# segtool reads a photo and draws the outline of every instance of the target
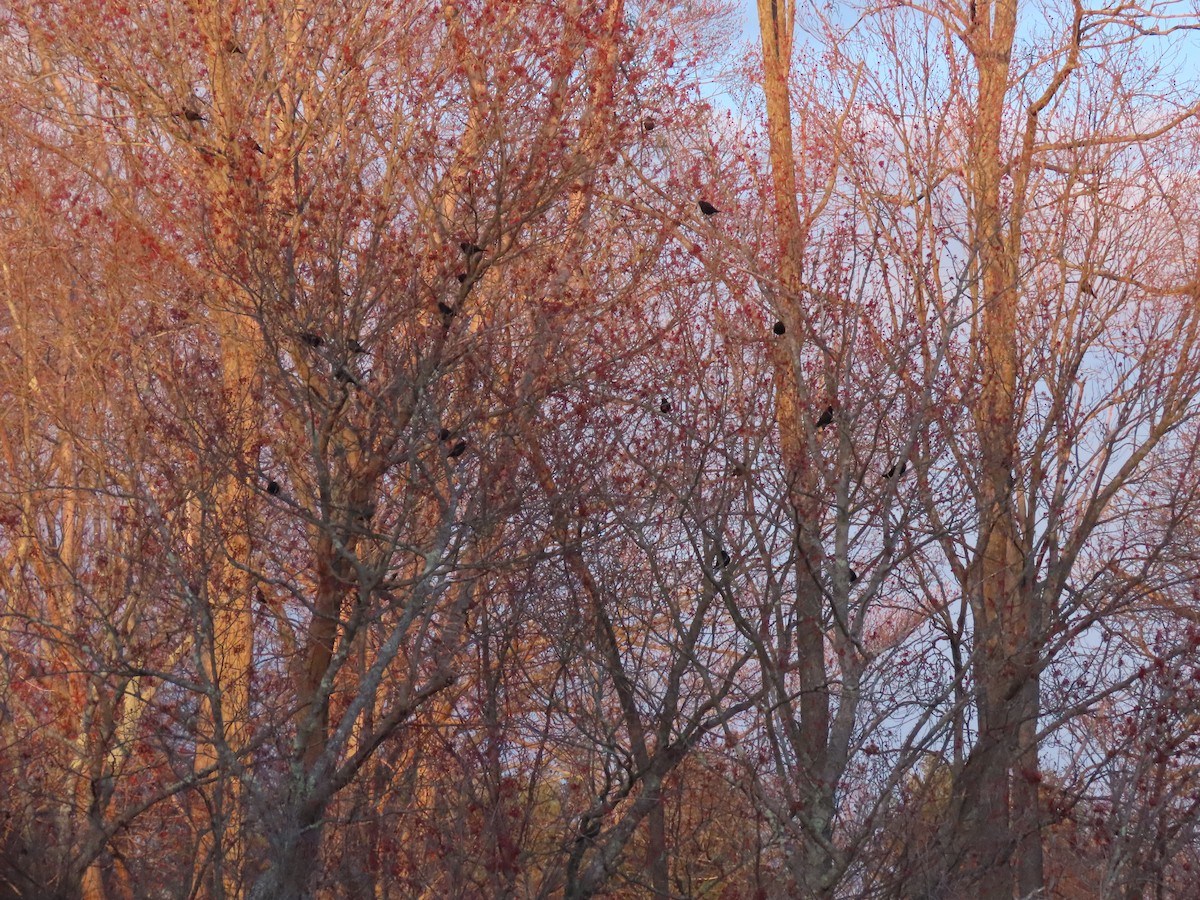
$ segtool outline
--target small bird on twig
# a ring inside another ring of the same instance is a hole
[[[659,406],[660,412],[665,414],[670,413],[672,409],[672,405],[668,399],[666,397],[662,398]]]
[[[907,467],[907,461],[900,463],[898,473],[896,464],[894,464],[884,473],[883,477],[886,479],[892,478],[898,475],[903,476]]]
[[[822,430],[833,422],[833,416],[834,414],[833,405],[828,405],[817,421],[815,426],[818,430]]]
[[[448,456],[451,458],[458,458],[466,451],[467,443],[464,438],[463,440],[459,440],[449,452]]]
[[[716,207],[706,200],[701,200],[697,202],[700,210],[704,216],[712,216],[720,212]]]
[[[786,332],[786,325],[781,321],[776,321],[772,329],[774,334],[778,336],[783,336]]]

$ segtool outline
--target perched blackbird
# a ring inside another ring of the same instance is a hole
[[[707,216],[711,216],[716,214],[721,211],[706,200],[700,200],[698,203],[699,208],[703,215]]]
[[[729,565],[731,561],[731,556],[726,550],[722,548],[720,552],[721,561],[719,566],[724,567]]]
[[[461,284],[466,282],[468,278],[468,273],[458,273],[456,276],[457,281]]]
[[[642,127],[643,131],[648,132],[652,131],[656,126],[656,122],[652,117],[648,117],[643,120]]]
[[[449,452],[448,456],[451,458],[456,458],[461,456],[465,451],[468,443],[464,440],[459,440]]]
[[[776,321],[773,327],[773,331],[775,335],[780,336],[784,335],[786,332],[786,325],[781,321]]]
[[[833,406],[829,404],[819,418],[816,424],[816,429],[823,429],[832,423],[833,419]]]
[[[438,301],[438,308],[440,312],[444,317],[449,318],[455,316],[455,311],[453,307],[443,301]]]
[[[482,248],[475,244],[470,242],[461,242],[460,247],[463,253],[469,257],[475,256],[483,253]]]
[[[672,406],[668,398],[663,397],[660,403],[659,408],[662,413],[670,413],[672,409]]]
[[[320,348],[323,344],[323,339],[320,335],[310,332],[303,332],[300,336],[301,340],[308,346],[312,348]]]
[[[451,437],[451,433],[449,429],[443,427],[439,433],[439,440],[445,442]]]
[[[884,474],[884,477],[889,479],[897,475],[897,468],[894,463]],[[905,462],[900,464],[898,473],[901,477],[905,472],[908,464]]]
[[[190,122],[201,122],[205,121],[205,117],[199,112],[191,108],[186,108],[183,112],[183,117]]]
[[[351,353],[362,354],[369,353],[365,348],[357,339],[352,338],[347,341],[347,348]]]
[[[858,574],[851,567],[848,572],[849,578],[849,583],[854,584],[858,579]]]
[[[267,494],[274,496],[280,494],[280,485],[275,480],[269,480],[267,487]]]

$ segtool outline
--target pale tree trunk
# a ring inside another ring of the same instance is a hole
[[[197,772],[214,768],[217,778],[208,795],[215,847],[211,858],[215,866],[213,890],[228,898],[240,896],[240,871],[244,838],[240,768],[249,762],[242,755],[247,742],[250,679],[253,653],[252,580],[248,570],[252,551],[248,528],[242,510],[246,503],[245,487],[233,473],[227,473],[217,496],[215,512],[224,536],[224,558],[211,579],[208,599],[211,622],[210,646],[199,648],[206,682],[211,685],[217,702],[208,701],[203,708],[203,726],[212,736],[212,743],[198,741],[195,765]],[[222,336],[223,377],[226,394],[238,411],[239,422],[249,422],[247,398],[251,374],[242,322],[226,321]],[[248,445],[241,441],[231,451],[241,457]],[[205,863],[202,853],[198,864]]]
[[[979,95],[966,164],[981,319],[975,333],[981,387],[973,418],[981,455],[977,501],[979,535],[970,588],[975,640],[973,663],[978,730],[977,742],[956,781],[954,796],[953,884],[986,898],[1011,898],[1019,887],[1015,876],[1020,872],[1020,896],[1028,896],[1042,887],[1042,867],[1036,775],[1037,751],[1031,740],[1036,730],[1037,692],[1034,596],[1022,577],[1027,553],[1018,525],[1014,494],[1015,457],[1019,449],[1016,392],[1018,364],[1017,327],[1020,236],[1019,210],[1005,213],[1000,185],[1006,170],[1002,133],[1010,61],[1017,21],[1017,0],[977,3],[967,41],[977,66]]]
[[[213,318],[220,340],[222,389],[228,406],[227,427],[231,442],[224,449],[225,472],[215,488],[212,516],[223,546],[205,599],[211,630],[206,643],[197,647],[197,657],[214,697],[202,702],[200,727],[212,740],[197,739],[195,771],[212,770],[216,780],[203,790],[213,833],[203,836],[197,858],[197,876],[205,879],[214,897],[242,897],[242,866],[245,860],[245,833],[241,771],[250,761],[244,757],[249,737],[249,700],[254,648],[252,599],[254,582],[251,572],[253,548],[248,511],[251,490],[242,474],[250,462],[258,417],[251,387],[256,376],[255,351],[258,339],[256,324],[240,311],[241,289],[218,277],[211,289],[224,299],[213,304]],[[208,39],[211,100],[204,137],[226,154],[209,167],[209,195],[216,200],[212,214],[216,259],[230,261],[236,252],[233,236],[238,233],[236,190],[226,161],[238,158],[236,142],[238,95],[228,53],[224,49],[231,32],[230,15],[213,3],[197,18]]]
[[[807,334],[807,318],[803,303],[802,262],[806,246],[807,224],[801,217],[798,202],[789,82],[796,6],[792,0],[759,0],[758,11],[762,41],[770,159],[773,182],[776,242],[779,250],[777,307],[787,327],[786,336],[773,347],[771,359],[777,395],[775,414],[794,521],[797,557],[795,654],[799,679],[799,722],[787,730],[800,770],[795,781],[801,805],[796,814],[804,818],[808,837],[798,858],[790,861],[798,880],[814,895],[827,891],[831,859],[826,848],[831,834],[835,783],[829,770],[831,711],[830,683],[826,672],[823,621],[824,590],[819,578],[825,557],[820,541],[819,474],[813,464],[810,434],[803,424],[812,403],[800,364],[800,353]]]

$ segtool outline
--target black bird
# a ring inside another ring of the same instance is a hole
[[[455,311],[453,307],[443,301],[438,301],[438,308],[443,317],[449,319],[455,315]]]
[[[832,423],[833,419],[833,409],[832,405],[828,405],[817,421],[816,426],[817,429],[823,429]]]
[[[719,567],[725,567],[729,565],[731,561],[731,556],[723,547],[720,551],[721,560],[720,561]]]
[[[717,214],[721,210],[719,210],[709,202],[705,200],[700,200],[698,203],[699,208],[703,215],[710,216]]]
[[[439,433],[439,440],[444,441],[442,442],[448,441],[451,436],[451,433],[449,429],[442,427]]]
[[[648,132],[652,131],[656,126],[656,122],[652,117],[648,117],[643,120],[642,127],[643,131]]]
[[[483,253],[483,249],[474,243],[468,242],[461,242],[460,247],[463,253],[469,257],[472,257]]]
[[[350,338],[347,343],[348,350],[352,353],[359,354],[365,354],[369,352],[365,348],[356,338]]]
[[[274,480],[268,480],[267,493],[273,496],[280,494],[280,485]]]
[[[335,369],[333,374],[336,380],[342,383],[351,384],[358,386],[359,382],[355,375],[343,365],[339,365]]]
[[[183,112],[183,117],[190,122],[201,122],[205,121],[205,117],[201,113],[194,109],[190,108],[185,108]]]
[[[776,321],[773,327],[773,331],[775,335],[780,336],[784,335],[786,332],[786,325],[781,321]]]
[[[458,273],[456,276],[457,281],[461,284],[466,282],[468,278],[468,273]]]
[[[659,406],[660,412],[664,413],[670,413],[672,409],[672,406],[668,398],[663,397],[661,401]]]
[[[461,456],[465,452],[467,445],[466,439],[462,440],[459,440],[449,452],[448,456],[451,458],[456,458]]]
[[[894,463],[884,474],[884,479],[889,479],[897,475],[897,468]],[[900,464],[898,473],[901,477],[905,472],[908,464],[905,462]]]
[[[858,579],[858,574],[851,567],[848,571],[848,580],[850,584],[854,584]]]
[[[320,335],[310,332],[304,332],[300,334],[301,340],[308,346],[315,349],[320,348],[323,344],[323,339]]]

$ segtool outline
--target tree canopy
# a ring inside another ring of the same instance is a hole
[[[0,17],[0,897],[29,898],[881,898],[1186,897],[1200,859],[1200,77],[1186,61],[1200,17],[1183,7],[988,0],[813,5],[760,0],[753,43],[723,2],[361,2],[2,0]]]

